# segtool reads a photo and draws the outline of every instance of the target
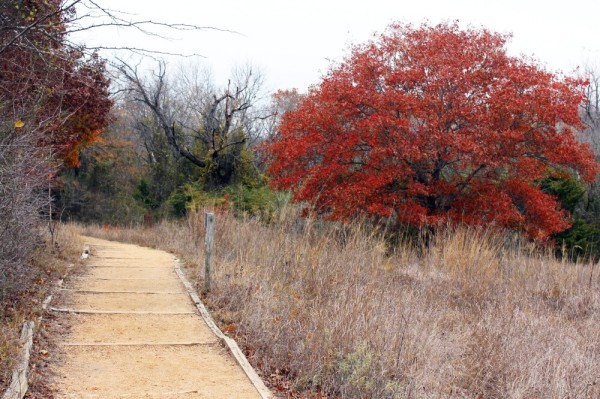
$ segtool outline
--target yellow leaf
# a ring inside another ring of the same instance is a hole
[[[17,119],[19,120],[15,121],[15,128],[20,128],[24,127],[25,124],[24,123],[21,119]]]

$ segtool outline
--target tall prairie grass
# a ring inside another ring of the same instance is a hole
[[[600,398],[600,279],[594,265],[562,262],[535,245],[483,229],[461,227],[442,231],[429,240],[427,247],[403,242],[393,248],[364,225],[342,226],[288,217],[266,226],[258,220],[239,220],[226,213],[216,215],[216,244],[214,286],[207,299],[242,332],[253,363],[269,374],[287,374],[300,390],[319,388],[333,398]],[[203,214],[191,214],[185,222],[163,222],[150,229],[111,230],[91,227],[82,229],[87,234],[161,248],[180,254],[191,268],[190,272],[200,285],[203,254]]]

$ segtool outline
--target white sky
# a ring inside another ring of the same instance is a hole
[[[235,31],[241,34],[211,31],[188,33],[169,33],[178,40],[167,41],[136,34],[128,29],[105,29],[97,31],[81,40],[94,44],[133,46],[180,53],[197,53],[207,57],[200,61],[209,66],[218,85],[225,84],[233,66],[249,62],[261,69],[266,77],[266,90],[270,92],[282,88],[297,88],[304,92],[309,85],[318,83],[321,76],[326,72],[331,61],[341,61],[350,43],[367,41],[373,32],[382,31],[392,21],[420,23],[426,20],[433,24],[444,21],[459,20],[461,25],[482,26],[495,31],[514,33],[508,50],[515,55],[524,54],[536,58],[550,69],[570,72],[577,66],[591,65],[600,70],[600,0],[364,0],[278,0],[161,0],[97,0],[105,7],[130,13],[132,19],[150,19],[158,21],[187,23]]]

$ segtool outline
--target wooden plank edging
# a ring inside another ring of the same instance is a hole
[[[23,342],[24,346],[22,350],[19,363],[13,372],[11,383],[2,397],[2,399],[22,399],[25,395],[28,389],[28,372],[31,350],[33,343],[33,339],[34,321],[26,321],[23,326],[21,334],[21,341]]]
[[[100,290],[78,289],[69,289],[63,288],[59,290],[61,291],[72,292],[76,293],[85,294],[125,294],[148,295],[188,295],[184,292],[168,291],[139,291],[115,290],[111,291],[105,290]]]
[[[242,350],[239,347],[236,341],[224,334],[215,323],[212,317],[188,280],[181,269],[179,259],[175,258],[175,271],[183,283],[192,300],[196,306],[205,322],[211,330],[224,344],[228,349],[260,395],[262,399],[272,399],[275,397],[266,386],[260,377],[248,361]]]
[[[114,347],[131,346],[135,347],[139,346],[148,347],[173,346],[211,346],[220,344],[218,341],[206,342],[195,341],[183,342],[176,342],[173,341],[169,342],[71,342],[65,342],[58,344],[65,347]]]
[[[82,309],[60,308],[51,307],[50,311],[63,313],[82,314],[110,314],[133,315],[192,315],[197,313],[194,311],[134,311],[106,310],[100,310]]]

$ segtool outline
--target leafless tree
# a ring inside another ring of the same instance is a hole
[[[130,15],[117,10],[110,9],[102,5],[101,1],[89,0],[47,0],[40,2],[39,15],[34,15],[25,23],[19,14],[22,10],[22,2],[17,0],[7,0],[0,2],[0,34],[6,38],[0,45],[0,55],[11,47],[27,48],[42,53],[47,50],[41,48],[34,38],[39,35],[43,35],[46,39],[58,44],[81,51],[92,53],[98,50],[113,50],[150,56],[170,55],[185,56],[193,56],[198,54],[189,54],[171,53],[150,48],[123,46],[87,46],[72,40],[73,34],[81,32],[113,27],[138,31],[148,36],[160,38],[167,38],[162,32],[183,32],[213,30],[236,33],[231,31],[213,27],[134,18]],[[56,30],[56,19],[58,15],[65,26]]]
[[[585,132],[583,132],[583,140],[589,141],[598,159],[600,159],[600,73],[592,68],[587,68],[586,74],[589,81],[589,84],[586,89],[586,102],[582,103],[581,110],[582,119],[587,128]]]
[[[167,75],[166,64],[161,61],[150,76],[143,76],[137,67],[123,62],[118,69],[133,100],[145,105],[152,113],[155,120],[175,154],[186,159],[196,166],[207,170],[207,185],[214,187],[225,185],[230,182],[240,161],[244,149],[255,141],[260,134],[260,121],[271,117],[257,109],[257,103],[260,98],[263,81],[262,75],[251,65],[235,70],[226,87],[219,89],[213,85],[209,75],[193,68],[180,71],[173,80]]]

